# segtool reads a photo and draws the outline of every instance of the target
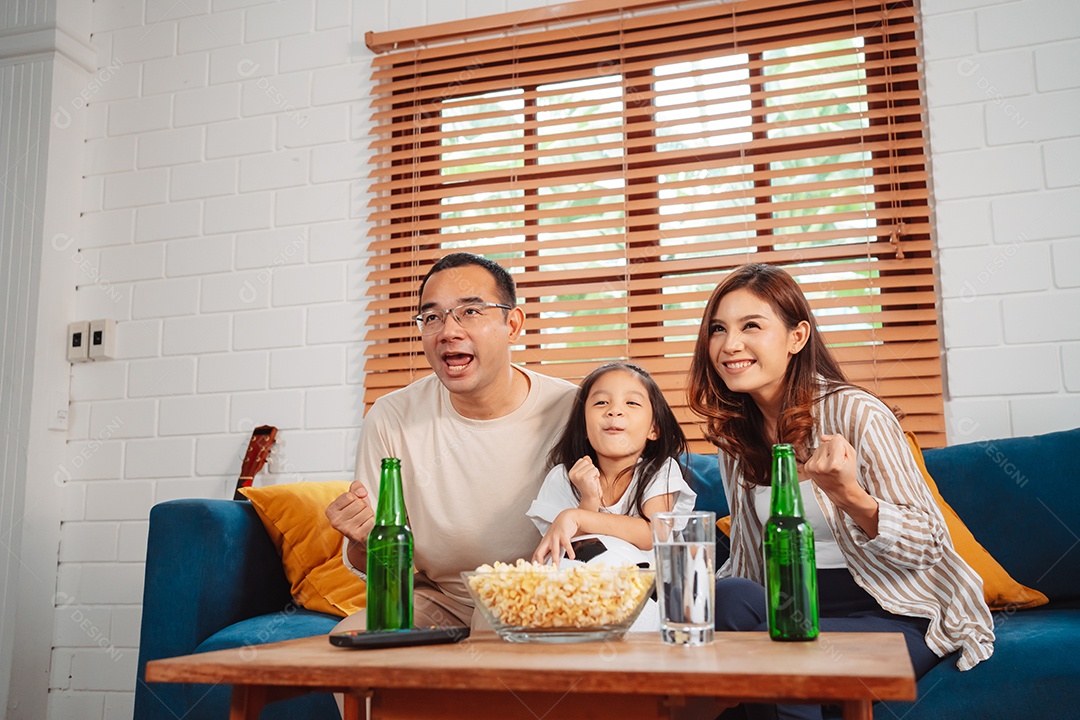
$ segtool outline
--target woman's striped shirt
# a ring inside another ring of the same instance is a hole
[[[925,637],[928,647],[940,657],[959,649],[958,669],[967,670],[993,654],[993,619],[983,597],[982,580],[954,550],[940,511],[920,473],[899,424],[887,407],[873,396],[857,388],[844,388],[821,399],[815,409],[814,438],[840,433],[856,450],[860,484],[879,502],[878,535],[871,540],[853,520],[836,507],[815,484],[814,493],[856,582],[875,598],[884,609],[894,614],[929,618],[929,626]],[[732,509],[731,556],[718,573],[718,577],[738,576],[764,584],[762,537],[763,528],[754,509],[753,496],[744,483],[738,461],[720,451],[720,467],[729,504]]]

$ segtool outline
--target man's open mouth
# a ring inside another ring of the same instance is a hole
[[[454,369],[464,368],[470,364],[473,359],[473,355],[461,353],[451,353],[443,356],[443,361],[449,368]]]

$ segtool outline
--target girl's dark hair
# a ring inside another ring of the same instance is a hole
[[[750,395],[729,390],[717,372],[709,348],[714,315],[721,300],[730,293],[742,289],[769,303],[789,331],[803,321],[810,324],[810,337],[800,352],[790,358],[784,380],[784,393],[776,429],[777,442],[794,444],[798,459],[805,461],[808,457],[814,421],[813,406],[823,397],[845,387],[851,387],[823,340],[804,294],[792,277],[779,268],[763,264],[747,264],[736,269],[715,288],[705,308],[691,364],[687,393],[689,407],[705,419],[704,435],[721,450],[740,461],[746,482],[759,485],[768,485],[771,447],[766,438],[763,416]]]
[[[637,471],[639,481],[630,502],[644,518],[643,497],[648,480],[658,473],[668,459],[673,457],[679,464],[685,478],[686,472],[681,456],[687,451],[687,441],[684,433],[658,385],[644,369],[628,363],[612,362],[596,368],[582,382],[576,394],[569,419],[559,439],[548,456],[551,468],[562,463],[568,471],[581,457],[588,456],[597,464],[597,455],[588,438],[585,416],[585,404],[594,385],[600,377],[610,372],[619,371],[630,373],[638,379],[646,389],[651,404],[657,439],[647,441],[638,464],[623,470],[620,474]],[[570,483],[576,498],[580,499],[580,491]]]

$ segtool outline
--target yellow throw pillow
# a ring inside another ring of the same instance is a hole
[[[343,536],[332,528],[325,514],[327,506],[350,487],[348,480],[292,483],[256,488],[242,488],[241,492],[250,500],[282,558],[283,567],[295,601],[306,609],[339,616],[347,616],[366,606],[366,584],[344,566],[341,555]]]
[[[914,433],[907,431],[905,435],[917,464],[943,515],[956,551],[984,581],[984,598],[991,609],[1025,609],[1047,604],[1049,600],[1043,593],[1020,584],[981,546],[967,527],[941,495],[935,482],[926,468],[920,447]]]
[[[951,507],[942,497],[935,482],[927,470],[920,447],[914,434],[909,431],[905,435],[920,471],[943,515],[955,549],[964,561],[982,578],[984,585],[984,598],[991,609],[1026,609],[1046,604],[1050,601],[1043,593],[1022,585],[1012,578],[1002,566],[985,550]],[[730,535],[731,516],[724,516],[717,521],[717,527],[726,535]]]

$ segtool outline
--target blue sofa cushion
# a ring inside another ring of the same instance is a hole
[[[946,658],[918,682],[918,701],[911,703],[888,702],[875,704],[874,715],[877,720],[939,720],[943,718],[978,718],[982,720],[1013,720],[1026,717],[1053,718],[1075,717],[1077,712],[1075,704],[1077,679],[1080,675],[1080,614],[1076,610],[1038,609],[994,613],[996,638],[994,655],[967,673],[956,670],[954,657]]]
[[[925,462],[942,495],[989,553],[1020,583],[1038,589],[1054,601],[1080,600],[1080,551],[1071,508],[1075,508],[1078,491],[1075,450],[1080,447],[1079,428],[1033,437],[993,440],[924,451]]]
[[[194,652],[199,653],[231,648],[268,643],[329,633],[342,618],[291,606],[279,612],[250,618],[233,624],[217,632],[198,645]]]
[[[329,633],[341,618],[290,606],[284,610],[239,621],[217,632],[197,646],[196,653],[262,644]],[[283,703],[271,703],[263,709],[259,720],[288,720],[292,718],[330,718],[339,717],[336,703],[330,694],[316,693],[297,697]],[[206,718],[228,718],[232,686],[222,685],[182,684],[183,707],[192,710],[189,717]]]

